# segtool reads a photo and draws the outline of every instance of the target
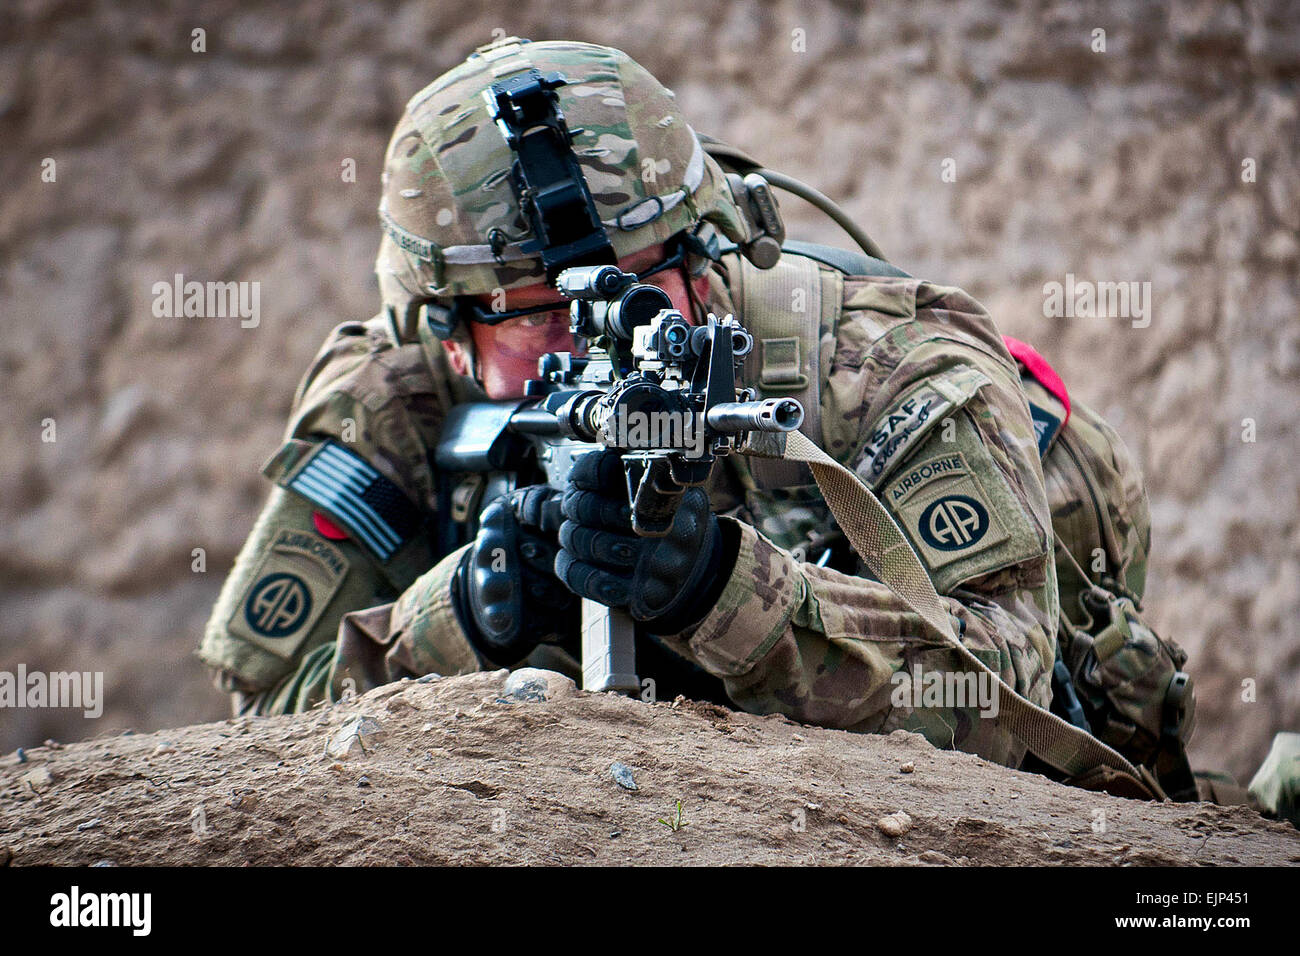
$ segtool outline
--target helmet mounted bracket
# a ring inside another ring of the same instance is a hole
[[[532,237],[519,248],[526,253],[540,253],[548,283],[552,283],[561,271],[574,266],[615,264],[618,260],[572,148],[573,135],[564,118],[555,90],[569,81],[561,72],[542,73],[535,67],[493,84],[483,93],[490,114],[515,156],[509,178],[513,193],[531,229]]]

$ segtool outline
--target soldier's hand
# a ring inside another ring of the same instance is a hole
[[[482,655],[497,665],[510,666],[526,656],[539,644],[578,631],[578,601],[555,577],[556,535],[561,519],[559,493],[541,485],[523,488],[490,504],[482,513],[477,538],[459,568],[453,589],[459,616],[469,638]]]
[[[555,564],[556,576],[574,593],[614,608],[624,609],[656,633],[671,634],[697,624],[714,605],[735,563],[736,544],[711,511],[707,494],[699,487],[685,489],[668,535],[657,539],[634,534],[622,463],[618,453],[605,449],[582,456],[572,469],[562,505],[565,519],[559,531],[560,551]]]

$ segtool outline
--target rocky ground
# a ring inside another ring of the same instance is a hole
[[[1300,832],[1243,808],[1146,803],[1075,790],[960,753],[936,750],[918,735],[859,736],[687,702],[650,704],[610,695],[575,694],[568,679],[544,671],[509,685],[503,672],[396,684],[305,716],[230,720],[157,733],[117,736],[32,750],[0,759],[0,861],[11,864],[536,864],[1267,865],[1300,863]]]
[[[966,286],[984,300],[1006,332],[1038,344],[1075,391],[1114,421],[1148,471],[1154,523],[1149,604],[1153,624],[1188,648],[1201,696],[1194,759],[1248,778],[1278,729],[1300,729],[1300,474],[1294,466],[1300,408],[1299,6],[1286,0],[896,3],[813,0],[577,0],[568,3],[165,0],[18,0],[0,8],[0,556],[0,669],[103,671],[108,705],[95,722],[67,710],[0,711],[0,749],[219,719],[226,706],[191,655],[207,612],[267,490],[257,470],[277,445],[295,383],[332,325],[374,314],[377,183],[384,144],[406,98],[495,34],[585,38],[623,47],[672,87],[695,127],[735,142],[839,199],[909,272]],[[618,796],[625,837],[610,841],[601,818],[577,817],[600,855],[703,839],[714,811],[803,853],[871,829],[870,815],[887,806],[863,788],[845,824],[825,810],[798,836],[778,824],[810,785],[759,791],[741,808],[697,792],[695,828],[671,836],[651,822],[674,789],[648,773],[645,794]],[[189,279],[260,282],[261,321],[161,319],[152,313],[152,285],[181,273]],[[1043,318],[1043,285],[1070,275],[1091,281],[1151,281],[1152,320]],[[429,771],[427,791],[449,834],[474,847],[479,824],[447,822],[484,800],[433,781],[503,780],[512,763]],[[265,853],[250,836],[290,820],[223,808],[211,843],[181,843],[191,853]],[[398,800],[382,769],[367,793],[348,775],[312,770],[294,782],[374,807]],[[144,737],[112,739],[95,788],[145,786],[111,767],[163,764]],[[794,236],[842,242],[834,228],[792,199],[785,207]],[[956,818],[920,825],[928,846],[949,854]],[[234,737],[227,743],[271,782],[288,775]],[[115,824],[58,840],[90,856]],[[602,787],[603,767],[577,761],[568,773]],[[998,831],[1013,812],[963,809]],[[188,808],[177,803],[156,825],[184,827]],[[205,742],[232,728],[209,728],[167,736]],[[501,805],[526,808],[528,797],[505,788]],[[537,821],[558,819],[535,794]],[[887,852],[875,836],[859,852]]]

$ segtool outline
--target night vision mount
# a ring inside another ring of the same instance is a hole
[[[533,235],[519,247],[526,254],[540,253],[550,284],[565,268],[616,263],[618,259],[600,219],[594,201],[572,149],[574,131],[568,128],[555,90],[569,81],[561,72],[543,73],[534,68],[492,85],[483,93],[491,116],[515,155],[510,172],[510,184]],[[497,255],[509,239],[501,229],[493,229],[487,239]]]

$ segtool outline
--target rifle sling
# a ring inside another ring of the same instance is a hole
[[[841,528],[870,571],[944,639],[972,669],[991,675],[999,684],[1001,711],[996,719],[1038,758],[1078,782],[1106,780],[1105,789],[1157,799],[1166,798],[1152,776],[1134,767],[1126,758],[1094,737],[1021,696],[997,674],[959,641],[952,627],[950,614],[909,542],[879,499],[852,471],[830,457],[798,430],[787,435],[784,459],[808,464],[823,496]]]

